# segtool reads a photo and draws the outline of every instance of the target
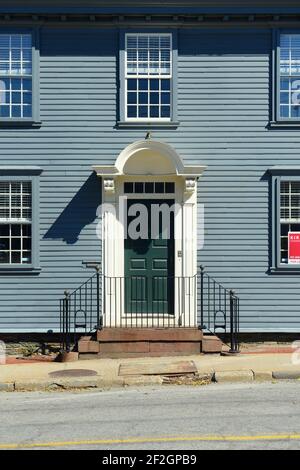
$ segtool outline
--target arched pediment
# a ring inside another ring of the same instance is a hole
[[[177,152],[169,145],[163,142],[147,140],[135,142],[126,147],[119,155],[116,161],[115,165],[121,174],[148,174],[152,175],[173,174],[181,174],[183,171],[183,164]]]
[[[186,176],[200,176],[206,167],[198,165],[197,166],[185,165],[179,155],[172,146],[164,142],[149,139],[134,142],[123,149],[116,159],[114,165],[94,165],[93,168],[99,176],[114,177],[124,175],[132,176],[139,175],[163,175]]]

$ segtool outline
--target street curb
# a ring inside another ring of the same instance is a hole
[[[146,386],[166,384],[165,378],[160,375],[142,376],[116,377],[112,379],[108,379],[104,377],[82,378],[66,379],[24,380],[20,380],[13,382],[0,382],[0,392],[11,392],[16,391],[20,392],[31,391],[47,391],[97,389],[102,390],[108,390],[112,388],[119,388],[139,386]],[[248,383],[279,380],[300,380],[300,371],[257,371],[249,369],[249,370],[218,371],[200,372],[198,379],[207,380],[207,384],[212,383],[228,384],[233,383]]]
[[[62,390],[79,389],[100,388],[102,385],[102,380],[99,376],[98,378],[88,379],[82,379],[78,378],[74,379],[43,380],[39,381],[35,380],[17,381],[13,384],[15,391],[43,391]]]
[[[272,372],[272,376],[274,379],[281,380],[299,380],[300,378],[300,371],[296,371],[292,370],[293,371],[274,371]]]

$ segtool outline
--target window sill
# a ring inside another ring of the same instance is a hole
[[[0,119],[0,128],[5,127],[16,127],[33,128],[37,128],[41,127],[42,123],[39,121],[35,121],[31,119],[30,120],[26,119],[14,119],[10,120]]]
[[[30,266],[26,267],[20,266],[21,267],[8,265],[2,265],[4,266],[0,266],[0,276],[9,274],[10,275],[14,274],[21,275],[34,274],[38,274],[42,271],[40,267],[34,267]]]
[[[300,275],[300,264],[296,266],[288,265],[290,266],[282,266],[274,267],[270,267],[269,272],[271,274],[296,274]]]
[[[267,126],[271,129],[276,128],[300,128],[300,120],[298,121],[270,121],[269,126]]]
[[[147,128],[145,129],[152,128],[159,128],[176,129],[180,124],[179,122],[175,121],[118,121],[117,123],[117,127],[120,128]]]

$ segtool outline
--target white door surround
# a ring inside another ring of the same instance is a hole
[[[198,166],[184,165],[178,153],[169,145],[163,142],[151,140],[135,141],[126,147],[118,156],[114,165],[93,165],[93,170],[103,179],[102,192],[102,204],[106,205],[102,217],[103,236],[102,241],[103,273],[104,277],[112,278],[124,276],[124,229],[120,212],[120,197],[124,196],[124,182],[143,182],[152,181],[175,182],[175,192],[172,196],[179,207],[175,214],[175,277],[191,277],[196,275],[197,271],[197,180],[202,174],[206,167]],[[124,316],[124,299],[120,298],[124,291],[120,288],[106,289],[107,303],[111,306],[116,305],[117,311],[112,306],[104,314],[110,316],[109,323],[113,326],[122,326],[122,320]],[[134,194],[126,194],[127,198],[142,199],[170,199],[170,194]],[[191,293],[193,297],[192,304],[196,306],[196,292],[188,292],[188,299],[183,299],[183,306],[186,300],[191,305]],[[179,321],[176,303],[173,317],[175,322]]]

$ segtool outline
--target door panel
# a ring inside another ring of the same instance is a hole
[[[170,206],[174,204],[174,200],[137,200],[127,199],[128,209],[132,204],[141,203],[145,204],[148,210],[148,224],[149,240],[139,239],[135,240],[128,238],[124,240],[125,260],[125,312],[132,314],[174,314],[174,214],[171,214],[170,229],[170,239],[165,239],[161,238],[155,239],[150,239],[151,227],[151,204],[159,204],[164,203]],[[128,224],[135,218],[128,216]],[[160,225],[159,237],[162,237],[162,228]]]

